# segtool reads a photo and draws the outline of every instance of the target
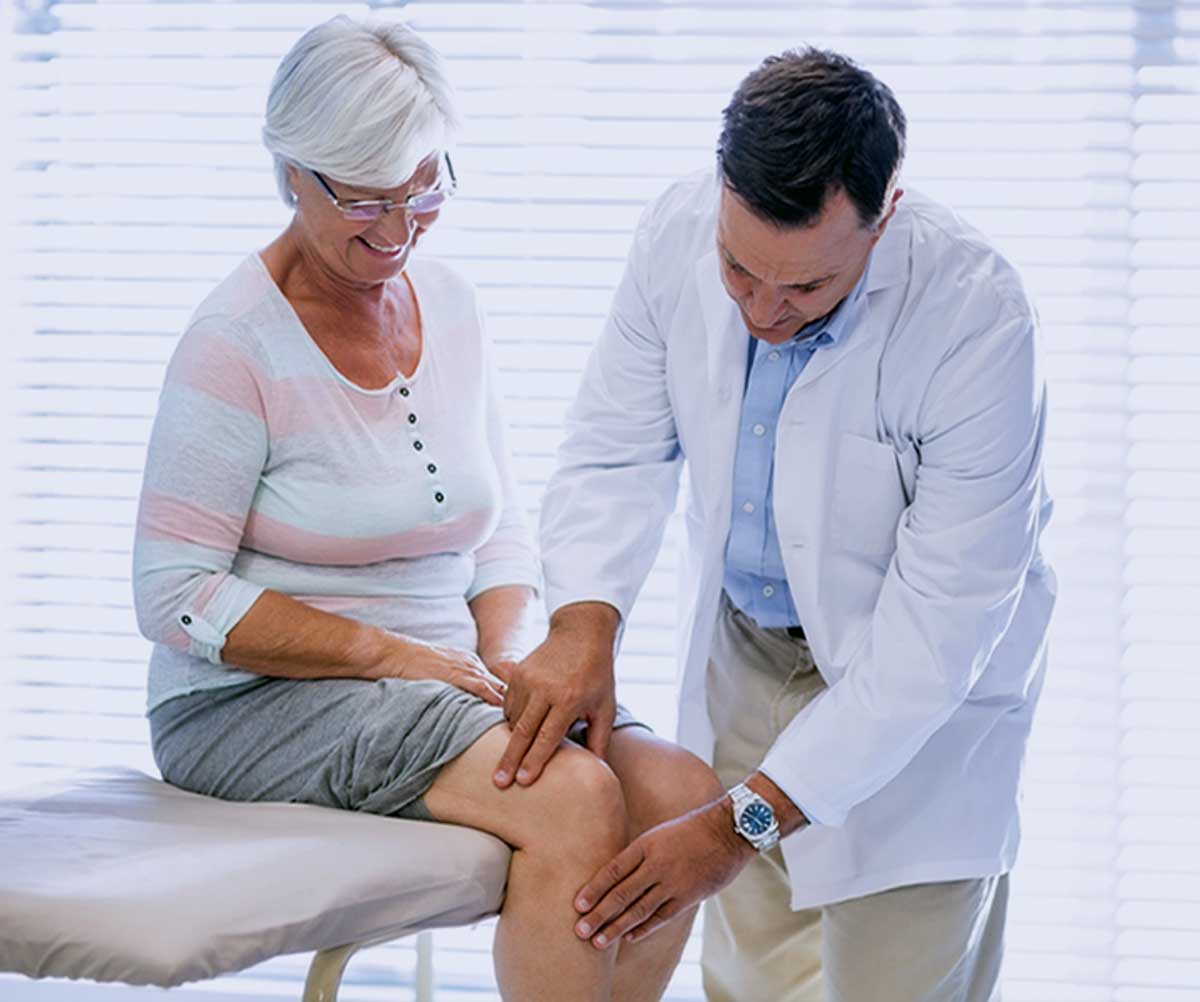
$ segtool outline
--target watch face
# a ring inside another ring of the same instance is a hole
[[[744,808],[739,817],[739,825],[744,831],[753,836],[758,836],[766,833],[771,827],[774,822],[774,816],[770,807],[762,802],[754,802]]]

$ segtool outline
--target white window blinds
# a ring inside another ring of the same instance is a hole
[[[738,80],[765,54],[805,42],[834,47],[859,59],[895,89],[911,120],[907,184],[947,201],[1001,244],[1021,267],[1042,311],[1053,410],[1048,475],[1059,505],[1047,545],[1061,583],[1046,693],[1029,756],[1025,845],[1015,879],[1004,997],[1011,1002],[1191,1002],[1200,996],[1200,674],[1195,611],[1200,601],[1200,210],[1200,4],[1106,0],[890,3],[438,2],[383,12],[408,18],[449,57],[468,122],[457,158],[463,192],[427,246],[452,260],[480,286],[502,366],[519,472],[532,513],[550,469],[564,409],[607,305],[640,207],[675,177],[710,161],[721,109]],[[191,308],[247,251],[265,244],[286,221],[258,137],[266,86],[277,60],[303,29],[337,11],[366,12],[365,4],[199,2],[23,3],[4,10],[3,44],[13,52],[2,114],[10,159],[0,214],[11,214],[5,379],[10,383],[4,476],[11,496],[4,579],[8,600],[0,783],[105,761],[151,768],[141,714],[147,645],[136,635],[129,603],[129,543],[144,446],[165,361]],[[621,666],[622,699],[666,734],[673,726],[674,557],[668,544],[633,617]],[[492,998],[487,930],[436,934],[439,1000]],[[414,990],[410,947],[376,950],[353,962],[345,999],[401,998]],[[284,959],[210,987],[238,998],[294,995],[303,961]],[[694,943],[670,997],[699,998]],[[46,999],[47,986],[1,981],[4,998]],[[111,989],[57,985],[55,998],[112,999]]]

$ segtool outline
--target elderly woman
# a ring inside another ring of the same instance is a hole
[[[605,762],[579,743],[566,742],[537,783],[500,789],[492,775],[511,734],[503,716],[504,676],[526,650],[540,574],[510,469],[480,312],[471,286],[449,268],[413,253],[458,184],[446,149],[457,119],[439,56],[409,28],[337,18],[309,31],[283,60],[271,87],[264,135],[292,221],[274,242],[239,265],[199,306],[169,365],[148,452],[134,554],[135,599],[140,628],[155,643],[149,675],[149,715],[155,758],[168,782],[227,799],[291,801],[467,825],[498,835],[515,849],[495,947],[497,976],[506,1000],[658,999],[678,958],[691,916],[680,917],[643,942],[600,951],[574,934],[573,894],[635,834],[721,792],[706,766],[619,714]]]

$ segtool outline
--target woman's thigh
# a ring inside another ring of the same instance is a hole
[[[150,718],[154,754],[165,779],[188,790],[232,800],[302,802],[379,814],[427,817],[419,799],[441,769],[502,719],[499,709],[445,683],[430,681],[303,680],[267,679],[260,683],[192,694],[172,700],[153,711]]]

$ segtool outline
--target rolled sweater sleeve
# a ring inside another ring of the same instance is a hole
[[[541,593],[542,582],[536,546],[522,507],[519,491],[513,471],[492,353],[485,337],[484,362],[484,383],[488,444],[499,480],[501,494],[500,515],[496,529],[475,551],[475,575],[465,597],[469,601],[488,589],[504,586],[525,585]],[[480,329],[484,330],[484,320],[480,314]]]
[[[265,590],[231,572],[261,474],[267,462],[269,441],[264,403],[262,365],[230,322],[218,316],[196,320],[182,337],[169,364],[149,443],[135,531],[132,573],[135,611],[140,631],[148,640],[183,650],[218,665],[227,635]]]

